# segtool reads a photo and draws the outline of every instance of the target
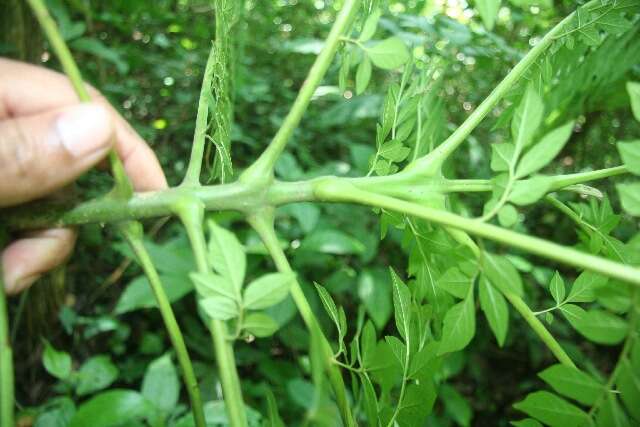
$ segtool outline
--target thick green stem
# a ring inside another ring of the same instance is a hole
[[[27,0],[41,26],[49,41],[53,50],[58,58],[78,97],[81,102],[91,102],[91,97],[86,87],[79,70],[68,47],[63,39],[55,22],[48,12],[43,0]],[[109,158],[112,172],[115,182],[115,186],[112,194],[117,197],[122,198],[127,198],[131,196],[133,192],[133,188],[125,173],[123,165],[116,152],[112,149],[109,153]]]
[[[472,234],[515,247],[551,260],[575,267],[591,271],[624,281],[640,287],[640,273],[639,269],[588,254],[537,238],[518,233],[472,219],[467,218],[442,210],[432,208],[390,197],[362,191],[352,185],[334,180],[329,179],[324,181],[319,181],[315,186],[315,193],[321,200],[350,202],[387,209],[419,217],[442,225],[460,229]]]
[[[210,50],[203,77],[196,118],[194,136],[189,163],[187,169],[182,185],[191,186],[196,186],[200,185],[200,177],[205,145],[206,135],[208,128],[208,123],[209,103],[211,98],[212,82],[214,66],[216,59],[216,49],[213,45]]]
[[[130,222],[122,225],[120,229],[136,256],[148,280],[155,297],[157,304],[177,357],[190,400],[196,427],[206,427],[203,405],[198,384],[183,336],[159,277],[158,273],[143,243],[143,232],[141,224],[136,222]]]
[[[355,426],[346,394],[345,385],[340,372],[333,363],[333,351],[328,341],[320,329],[318,321],[309,304],[299,284],[295,279],[290,292],[292,297],[304,322],[309,330],[317,332],[320,340],[325,361],[324,365],[329,377],[341,415],[343,423],[347,426]],[[268,207],[248,216],[248,220],[251,225],[258,233],[274,261],[277,268],[280,272],[289,273],[293,272],[284,252],[281,248],[274,229],[274,208]]]
[[[247,427],[247,420],[242,396],[240,379],[236,368],[232,342],[227,339],[228,335],[227,325],[221,320],[211,320],[210,328],[218,367],[218,373],[221,381],[225,405],[231,426],[236,427]],[[175,205],[175,211],[183,223],[187,232],[195,259],[198,272],[206,274],[211,273],[211,268],[207,259],[206,243],[202,226],[204,214],[204,206],[198,199],[185,199]]]
[[[406,173],[430,176],[435,175],[440,169],[445,160],[458,148],[498,103],[524,75],[532,64],[551,46],[557,35],[561,33],[566,24],[573,19],[575,12],[565,18],[543,37],[517,64],[492,91],[485,99],[469,116],[446,140],[427,155],[409,164],[405,169]]]
[[[314,93],[321,82],[335,55],[343,34],[348,28],[351,23],[360,4],[361,0],[346,0],[334,23],[321,51],[310,69],[293,105],[275,136],[267,148],[256,162],[242,174],[241,180],[254,180],[272,176],[275,163],[298,125],[311,100]]]
[[[0,267],[0,426],[14,426],[14,377],[12,351],[9,333],[9,322],[3,274],[1,266]]]

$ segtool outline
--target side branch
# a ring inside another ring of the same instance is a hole
[[[269,145],[256,162],[242,174],[241,179],[247,180],[260,179],[272,175],[275,163],[285,147],[307,108],[316,89],[321,82],[335,55],[343,34],[352,22],[361,0],[346,0],[334,23],[322,49],[311,68],[295,101],[284,121]]]
[[[9,331],[9,322],[2,268],[0,264],[0,425],[5,426],[14,426],[14,375],[12,353]]]

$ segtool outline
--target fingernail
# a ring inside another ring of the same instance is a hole
[[[68,109],[57,118],[56,125],[56,129],[61,142],[69,153],[76,157],[85,157],[99,150],[107,148],[110,143],[110,137],[113,131],[111,121],[108,113],[105,108],[95,104],[87,104],[72,107]]]
[[[7,293],[17,293],[22,291],[30,286],[41,277],[41,274],[37,274],[28,276],[16,279],[12,285],[7,282]]]

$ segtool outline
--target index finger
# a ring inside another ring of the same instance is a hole
[[[78,98],[66,76],[44,68],[11,60],[0,58],[0,73],[3,77],[0,81],[0,120],[10,117],[15,117],[32,115],[78,103]],[[93,100],[106,106],[113,115],[116,131],[116,148],[118,155],[122,160],[126,171],[136,190],[141,191],[162,189],[167,187],[166,179],[155,154],[145,142],[96,89],[90,87],[89,90]]]

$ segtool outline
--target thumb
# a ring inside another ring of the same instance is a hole
[[[94,103],[87,103],[29,116],[17,117],[0,121],[0,207],[13,205],[41,197],[71,182],[105,156],[110,148],[114,127],[108,112],[104,107]]]

